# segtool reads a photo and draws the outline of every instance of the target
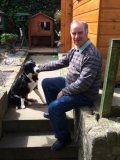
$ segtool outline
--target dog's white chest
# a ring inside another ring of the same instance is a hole
[[[28,83],[28,85],[30,92],[37,86],[37,80],[36,82],[32,80],[30,81],[32,82]]]

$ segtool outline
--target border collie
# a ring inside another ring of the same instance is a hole
[[[12,102],[16,105],[16,109],[25,109],[25,104],[31,104],[31,102],[29,102],[29,99],[27,99],[28,94],[33,90],[34,90],[36,94],[40,97],[41,101],[45,104],[45,103],[39,91],[37,85],[38,87],[38,73],[40,72],[38,67],[36,66],[35,62],[32,61],[34,60],[29,60],[24,64],[22,66],[23,71],[20,75],[14,82],[12,86],[9,94],[10,102]]]

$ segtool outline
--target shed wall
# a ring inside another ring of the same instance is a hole
[[[83,0],[79,1],[73,0],[73,15],[72,19],[75,20],[80,19],[78,20],[83,20],[87,22],[89,26],[88,35],[91,40],[95,45],[96,47],[97,45],[98,32],[99,16],[99,10],[100,0]],[[74,44],[71,45],[74,46]]]
[[[73,20],[77,20],[78,19],[83,20],[87,22],[89,26],[88,35],[91,40],[95,46],[99,49],[102,55],[103,59],[103,63],[102,82],[104,79],[104,75],[106,66],[106,62],[108,53],[109,41],[112,38],[119,38],[120,36],[120,1],[114,0],[72,0],[72,6],[71,21]],[[61,27],[62,39],[63,44],[64,42],[64,48],[60,51],[65,52],[67,52],[69,47],[69,49],[75,45],[71,42],[71,46],[67,46],[65,41],[67,41],[67,43],[70,43],[71,37],[64,36],[64,34],[68,32],[65,31],[69,29],[67,28],[65,29]],[[67,3],[67,1],[61,0],[62,2],[61,6],[64,11],[63,14],[68,11],[68,7],[67,9],[65,6]],[[120,71],[119,73],[120,67],[120,62],[117,75],[116,80],[118,83],[120,80]],[[69,16],[69,20],[67,23],[68,26],[70,26],[70,18]],[[62,20],[63,22],[63,18],[65,22],[65,20],[62,15],[61,21]],[[66,25],[63,26],[66,27]]]
[[[116,0],[101,0],[100,3],[100,7],[99,24],[98,40],[98,44],[97,46],[101,52],[103,59],[103,70],[102,79],[104,78],[104,74],[106,65],[107,55],[108,55],[109,41],[112,38],[120,38],[120,1]],[[118,82],[120,82],[120,61],[119,64],[116,80]]]

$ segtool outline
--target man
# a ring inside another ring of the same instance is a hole
[[[40,70],[43,71],[48,71],[55,70],[69,66],[69,70],[67,74],[66,78],[60,77],[50,78],[46,78],[42,81],[42,85],[48,107],[48,113],[44,113],[45,118],[50,118],[51,125],[53,129],[55,136],[58,140],[52,145],[51,149],[55,151],[61,150],[63,148],[71,142],[71,137],[67,126],[66,115],[65,113],[73,108],[82,106],[89,105],[94,102],[99,92],[100,83],[101,83],[102,62],[102,58],[99,51],[98,50],[92,43],[88,38],[88,25],[85,21],[76,20],[71,23],[70,29],[70,33],[73,41],[75,45],[75,47],[71,49],[68,53],[59,60],[53,61],[46,64],[39,65]]]

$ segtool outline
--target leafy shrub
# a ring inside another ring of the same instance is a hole
[[[18,39],[18,35],[17,34],[7,33],[3,33],[1,36],[1,44],[10,45],[14,45],[17,39]]]
[[[17,34],[7,33],[3,33],[1,36],[1,40],[0,38],[1,44],[5,44],[6,46],[6,51],[10,51],[10,53],[15,53],[15,48],[14,47],[15,43],[18,38],[18,35]]]

